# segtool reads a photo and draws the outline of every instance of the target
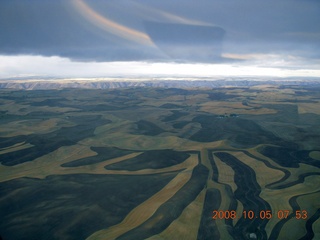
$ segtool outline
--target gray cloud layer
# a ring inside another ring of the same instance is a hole
[[[208,62],[213,61],[223,61],[223,53],[240,54],[288,54],[305,58],[320,59],[320,2],[315,0],[271,0],[267,1],[245,0],[204,0],[194,1],[188,0],[162,1],[148,0],[132,1],[134,0],[104,1],[88,0],[84,2],[95,12],[106,19],[147,35],[154,45],[146,45],[115,34],[110,30],[110,26],[106,28],[101,27],[94,19],[86,18],[77,10],[72,1],[62,0],[0,0],[0,54],[10,55],[27,54],[50,56],[56,55],[86,61],[125,61],[130,60],[167,61],[178,60]],[[167,28],[164,24],[170,23],[171,27]]]

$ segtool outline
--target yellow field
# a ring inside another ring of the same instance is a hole
[[[320,151],[313,151],[308,155],[312,158],[318,160],[320,160]]]
[[[114,239],[133,228],[138,226],[148,219],[156,211],[158,207],[172,197],[190,178],[192,173],[191,171],[198,162],[197,155],[191,155],[190,160],[194,163],[186,169],[180,173],[168,184],[160,191],[154,195],[149,199],[131,211],[127,216],[121,223],[114,226],[105,230],[101,230],[93,234],[87,239],[105,239],[105,235],[110,239]]]
[[[187,206],[180,216],[180,217],[175,220],[170,224],[168,228],[161,233],[148,238],[148,240],[172,239],[197,239],[198,230],[201,218],[202,209],[204,201],[205,195],[205,190],[203,190],[194,201]]]
[[[22,92],[8,90],[1,99],[0,112],[0,191],[6,194],[0,198],[0,207],[22,202],[22,207],[12,206],[13,212],[4,211],[4,218],[8,224],[0,223],[1,230],[11,229],[37,232],[38,225],[23,222],[27,219],[41,219],[48,230],[47,222],[53,221],[52,229],[57,238],[67,239],[69,232],[85,233],[78,239],[98,240],[116,239],[131,230],[136,232],[148,224],[148,240],[187,239],[197,239],[203,232],[211,240],[213,231],[219,230],[220,239],[232,239],[236,233],[239,239],[248,237],[250,232],[255,231],[269,237],[276,232],[275,226],[281,221],[276,214],[280,211],[288,210],[292,213],[295,198],[299,209],[308,211],[308,220],[319,209],[320,169],[317,164],[320,159],[318,141],[320,134],[320,96],[316,89],[292,86],[261,85],[244,88],[176,89],[149,88],[98,90],[41,91],[29,98]],[[167,217],[157,210],[188,184],[194,184],[194,178],[198,181],[192,196],[178,216],[155,234],[151,231],[159,219]],[[277,239],[297,239],[303,237],[311,229],[306,227],[306,220],[292,218],[286,222],[280,230]],[[244,210],[248,211],[250,206],[257,209],[269,205],[272,211],[272,217],[265,226],[257,218],[252,226],[245,219],[240,220]],[[230,222],[225,219],[212,220],[217,224],[208,227],[210,231],[202,232],[204,222],[211,220],[204,213],[210,208],[220,208],[208,210],[235,210],[238,217]],[[32,197],[45,183],[48,190],[54,184],[51,199]],[[96,163],[73,167],[63,167],[61,165],[99,154],[96,158],[88,159]],[[137,170],[110,170],[105,167],[122,162],[123,166],[135,162]],[[320,238],[320,220],[316,219],[311,226],[316,239]],[[101,226],[88,231],[83,226],[97,218]],[[65,219],[56,220],[55,213],[69,220],[63,227],[57,225]],[[104,179],[114,179],[124,190],[119,189]],[[32,210],[22,208],[33,200],[36,207]],[[203,175],[192,175],[195,168],[203,169]],[[77,179],[76,186],[86,191],[79,191],[68,177]],[[217,202],[211,202],[212,195],[219,192],[221,199],[219,206],[219,195],[214,196]],[[70,191],[74,201],[63,197]],[[262,147],[270,147],[270,153],[261,151]],[[290,161],[291,157],[295,161],[293,165],[285,161]],[[95,188],[97,183],[104,191]],[[60,195],[60,189],[65,189],[65,193]],[[245,195],[238,192],[245,188]],[[159,218],[154,220],[156,210]],[[101,198],[104,202],[96,205]],[[133,198],[127,201],[129,194]],[[19,220],[22,224],[17,229]]]

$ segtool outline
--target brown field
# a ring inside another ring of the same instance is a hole
[[[297,239],[313,235],[315,240],[320,237],[319,205],[320,181],[320,126],[319,90],[294,86],[283,87],[267,85],[244,88],[196,89],[176,89],[148,88],[97,90],[81,90],[77,89],[34,91],[2,91],[0,111],[0,209],[4,220],[0,225],[0,236],[4,239],[22,239],[18,233],[25,231],[25,238],[34,239],[40,234],[47,239],[142,239],[156,240],[175,239],[250,239],[249,234],[255,233],[258,239]],[[252,210],[258,212],[267,208],[274,214],[270,219],[244,219],[243,212]],[[277,212],[287,210],[293,215],[299,209],[308,211],[308,219],[278,219]],[[212,210],[225,211],[236,211],[237,219],[212,219]],[[40,220],[35,222],[26,221],[31,218]]]

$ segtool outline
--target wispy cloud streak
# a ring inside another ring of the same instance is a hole
[[[82,0],[72,0],[72,3],[82,16],[94,25],[99,28],[107,32],[122,38],[128,40],[141,44],[146,45],[152,45],[152,42],[147,34],[128,27],[120,24],[111,20],[104,16],[98,13],[91,8]]]
[[[135,8],[135,9],[139,10],[142,18],[155,21],[163,21],[173,23],[186,24],[190,25],[205,26],[215,26],[215,25],[205,22],[184,17],[162,10],[156,8],[131,1],[131,3]]]

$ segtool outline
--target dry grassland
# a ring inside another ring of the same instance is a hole
[[[119,162],[136,156],[142,153],[134,153],[102,162],[78,167],[61,167],[62,164],[75,160],[82,158],[96,155],[96,153],[90,150],[88,146],[74,145],[75,146],[62,147],[57,150],[32,161],[31,162],[27,162],[13,166],[8,166],[0,165],[0,170],[3,174],[0,175],[0,182],[2,182],[22,177],[29,177],[38,178],[42,179],[50,175],[76,174],[80,173],[97,174],[117,173],[118,174],[128,174],[129,170],[124,172],[106,170],[104,167],[108,164]],[[182,164],[182,166],[174,167],[175,168],[182,167],[186,166]],[[149,172],[145,170],[144,174],[149,174]]]
[[[291,174],[289,178],[281,183],[285,183],[283,184],[291,182],[298,180],[299,176],[303,174],[311,172],[315,172],[320,173],[320,169],[316,167],[312,166],[311,166],[307,164],[300,163],[298,168],[287,168],[287,170],[289,170]]]
[[[186,207],[180,216],[180,217],[175,220],[161,233],[148,238],[148,240],[182,239],[197,239],[198,229],[200,224],[202,212],[203,205],[205,197],[206,191],[202,190],[195,200]]]
[[[215,156],[214,155],[214,160],[216,164],[219,174],[218,182],[229,185],[232,189],[233,193],[235,190],[236,192],[237,186],[234,181],[234,172],[232,168],[228,165],[222,161],[221,161],[219,157]]]
[[[79,159],[80,158],[92,156],[96,154],[95,152],[91,151],[89,147],[85,146],[77,145],[73,145],[75,146],[62,147],[55,151],[41,157],[30,162],[27,162],[13,166],[8,166],[0,165],[0,170],[3,174],[0,175],[0,182],[18,178],[23,177],[27,177],[44,178],[47,176],[54,174],[58,172],[59,173],[62,169],[60,165],[67,162]]]
[[[229,185],[231,188],[233,193],[237,190],[237,186],[234,181],[234,170],[228,165],[222,161],[219,157],[215,156],[214,155],[214,160],[218,169],[219,175],[218,181],[222,184],[220,184],[220,188],[224,189],[222,191],[220,190],[221,194],[221,196],[222,194],[224,199],[228,199],[225,204],[223,200],[221,203],[220,210],[228,210],[230,202],[231,202],[229,194],[226,192],[224,184]],[[241,202],[237,200],[238,208],[237,206],[236,212],[237,216],[241,216],[243,211],[243,206]],[[233,221],[234,225],[236,224],[239,219],[234,219]],[[220,226],[224,224],[225,223],[221,222],[219,224]]]
[[[297,198],[297,202],[300,207],[301,210],[306,210],[308,215],[308,219],[313,215],[315,214],[318,209],[320,209],[320,203],[319,198],[320,200],[320,192],[316,192],[306,195],[300,196]],[[301,218],[300,221],[302,220]],[[306,221],[305,219],[304,221]]]
[[[232,151],[228,152],[228,153],[234,156],[249,167],[253,169],[255,171],[256,175],[256,179],[258,183],[261,187],[263,189],[267,185],[273,182],[280,180],[284,175],[283,171],[273,169],[266,166],[264,162],[258,161],[242,152],[230,152]]]
[[[210,183],[210,187],[215,188],[219,190],[221,195],[221,203],[219,209],[216,210],[224,210],[222,211],[228,210],[230,205],[231,201],[229,194],[227,192],[224,184],[222,184],[216,183],[212,181]],[[225,223],[225,220],[223,219],[215,219],[216,223],[221,239],[232,239],[228,231],[228,227]],[[242,212],[242,204],[240,204],[240,206],[238,201],[237,216],[241,216]],[[233,222],[235,225],[237,221],[237,219],[236,218]]]
[[[190,95],[186,96],[186,98],[184,102],[186,105],[191,106],[197,106],[199,103],[208,101],[208,94],[193,94],[195,95]]]
[[[92,146],[112,146],[124,149],[128,149],[141,151],[159,149],[172,149],[180,151],[192,151],[194,150],[199,151],[203,148],[214,148],[226,146],[228,149],[229,147],[224,140],[206,143],[197,142],[175,136],[171,136],[166,133],[160,134],[156,136],[152,136],[133,134],[128,133],[128,130],[132,124],[132,122],[114,117],[108,117],[107,118],[114,122],[112,124],[108,124],[98,127],[95,131],[95,136],[93,137],[82,140],[79,143],[83,145]]]
[[[301,239],[307,232],[305,228],[305,222],[306,220],[301,219],[297,220],[294,216],[294,218],[292,218],[285,223],[281,229],[278,239]]]
[[[114,174],[135,175],[139,175],[156,174],[169,172],[176,171],[184,169],[188,169],[193,168],[198,161],[199,160],[195,158],[193,154],[186,160],[179,164],[173,165],[174,166],[158,169],[145,169],[133,171],[123,170],[108,170],[103,168],[105,167],[105,166],[125,160],[138,155],[141,153],[132,153],[134,154],[127,155],[123,157],[116,158],[112,160],[107,160],[107,162],[104,162],[96,164],[91,164],[91,165],[86,168],[88,168],[94,165],[98,166],[95,168],[101,169],[100,173],[109,174]],[[76,167],[79,168],[84,168],[82,167]]]
[[[247,114],[259,115],[262,114],[273,114],[277,113],[277,111],[273,109],[263,108],[264,107],[258,108],[252,108],[255,107],[260,107],[259,104],[250,104],[250,106],[245,106],[240,102],[236,102],[216,101],[209,101],[211,102],[206,102],[202,104],[201,105],[201,111],[204,111],[210,113],[222,115],[226,113]]]
[[[294,124],[284,123],[274,123],[260,122],[259,125],[265,129],[266,129],[271,132],[276,136],[283,139],[290,141],[296,142],[302,145],[306,143],[303,141],[303,138],[298,140],[296,137],[300,135],[297,133],[296,127]]]
[[[281,210],[288,210],[292,213],[292,208],[289,203],[289,199],[293,197],[298,195],[311,193],[320,190],[320,176],[310,176],[305,178],[305,182],[297,184],[293,186],[282,189],[277,190],[273,189],[266,189],[261,192],[260,196],[268,202],[272,208],[272,212],[274,215],[269,221],[266,227],[266,231],[268,235],[275,225],[280,221],[275,214]],[[289,228],[282,228],[282,234],[286,234]],[[293,219],[289,221],[297,221]],[[279,237],[279,239],[285,239],[280,237]],[[291,237],[287,239],[292,239]],[[301,219],[298,221],[302,221]]]
[[[309,156],[314,159],[319,160],[320,160],[320,151],[313,151],[311,152],[310,152]]]
[[[177,136],[152,136],[133,134],[128,133],[128,129],[132,126],[133,122],[116,117],[112,115],[107,115],[106,118],[112,121],[112,124],[106,124],[102,126],[97,127],[94,133],[95,135],[94,137],[85,139],[80,142],[81,144],[91,146],[112,146],[124,149],[141,150],[168,149],[178,149],[185,144],[188,140],[176,137]]]
[[[288,210],[292,211],[291,207],[289,203],[289,199],[293,196],[312,192],[320,186],[310,186],[310,182],[313,182],[308,178],[312,177],[319,178],[318,176],[311,176],[306,178],[306,182],[294,185],[294,186],[282,189],[277,190],[267,189],[262,189],[260,196],[269,203],[272,209],[273,214],[275,214],[280,210]],[[262,187],[278,180],[284,175],[281,171],[269,168],[262,163],[258,161],[254,162],[246,162],[247,157],[243,158],[240,153],[240,157],[238,154],[238,159],[249,165],[249,166],[255,170],[257,177],[258,184]],[[319,172],[319,169],[309,165],[303,164],[298,164],[301,166],[298,168],[285,168],[290,171],[291,175],[287,180],[278,184],[272,186],[283,185],[281,184],[292,182],[298,179],[301,174],[311,172]],[[269,236],[273,228],[278,221],[279,223],[279,219],[274,215],[269,221],[266,227],[266,231]],[[253,149],[252,148],[249,152],[258,157],[269,161],[273,165],[277,167],[281,167],[270,159],[260,154]],[[264,172],[269,180],[263,179]],[[310,204],[311,200],[306,203]],[[272,176],[274,178],[272,181]]]
[[[298,105],[298,110],[299,114],[313,113],[316,114],[320,115],[320,103],[319,101],[316,103],[300,103],[296,104]]]
[[[319,218],[313,223],[312,227],[314,234],[314,239],[320,239],[320,218]]]
[[[184,105],[185,97],[182,95],[177,95],[173,96],[169,96],[161,99],[156,99],[156,100],[148,98],[144,98],[145,102],[141,104],[146,105],[144,104],[152,106],[159,107],[165,104],[170,103],[175,103],[173,104],[182,106]]]
[[[220,141],[208,142],[202,142],[204,143],[193,141],[187,141],[184,146],[183,144],[180,149],[183,150],[187,151],[187,149],[192,150],[201,151],[202,149],[206,149],[211,150],[217,148],[222,148],[233,149],[232,147],[228,146],[225,140],[218,140]],[[211,169],[211,166],[209,162],[208,162],[209,165]]]
[[[301,163],[300,163],[298,168],[285,168],[286,170],[290,171],[290,176],[284,181],[272,186],[274,187],[296,181],[299,177],[302,174],[310,172],[320,172],[320,169],[316,167],[309,165]],[[255,148],[254,149],[250,149],[249,152],[254,155],[265,160],[269,161],[270,164],[276,167],[281,169],[281,168],[285,169],[281,166],[272,160],[256,151]]]
[[[98,135],[93,138],[86,139],[79,142],[84,145],[103,146],[112,146],[124,149],[138,150],[141,151],[159,149],[157,150],[164,149],[178,149],[185,144],[187,140],[173,136],[167,136],[163,137],[159,136],[150,136],[142,135],[124,134],[120,132],[116,132],[106,135]]]
[[[229,194],[227,193],[225,184],[229,185],[229,183],[231,184],[232,188],[232,189],[236,189],[237,187],[233,181],[233,178],[234,172],[231,167],[230,169],[224,168],[223,163],[218,157],[214,156],[214,160],[217,166],[219,174],[219,178],[220,178],[220,174],[225,174],[229,177],[226,182],[217,183],[213,181],[212,181],[210,177],[208,183],[208,188],[215,188],[219,190],[221,195],[221,202],[220,206],[218,210],[224,210],[222,211],[228,210],[230,205],[231,201]],[[224,219],[215,219],[216,223],[221,239],[231,239],[231,237],[228,231],[228,228],[226,224]],[[241,214],[242,208],[242,204],[240,204],[240,206],[238,201],[237,215],[240,216]],[[234,224],[239,220],[235,219]],[[224,170],[229,172],[221,172],[224,171]],[[211,166],[210,169],[212,169]]]
[[[192,169],[197,165],[198,161],[197,155],[192,155],[191,157],[194,163],[194,164],[180,173],[164,187],[164,188],[147,200],[131,211],[127,216],[122,222],[107,229],[101,230],[91,235],[87,240],[104,240],[107,235],[109,240],[114,239],[128,231],[138,226],[144,222],[153,215],[153,214],[162,204],[168,200],[180,189],[190,180],[192,173]]]
[[[68,127],[75,126],[62,119],[56,118],[51,118],[51,119],[40,121],[35,122],[34,120],[28,120],[16,121],[8,123],[4,125],[0,126],[0,133],[2,137],[12,137],[22,135],[39,134],[43,134],[55,131],[61,128],[62,127]]]
[[[1,111],[6,111],[8,115],[9,114],[16,115],[21,115],[21,116],[29,114],[33,112],[41,112],[64,113],[76,111],[80,111],[79,109],[70,107],[60,107],[40,106],[33,106],[26,104],[21,104],[17,103],[14,101],[6,101],[5,104],[1,105]]]
[[[265,191],[265,187],[266,185],[281,179],[284,175],[284,173],[278,170],[273,169],[268,167],[262,162],[250,157],[242,152],[231,152],[227,152],[234,156],[242,162],[247,165],[255,171],[258,184],[262,187],[260,197],[269,203],[274,213],[277,209],[286,209],[290,208],[289,202],[284,203],[280,203],[277,198],[274,198],[274,191]],[[278,221],[278,219],[274,216],[271,218],[266,226],[266,231],[269,236],[273,228]]]
[[[142,224],[152,216],[162,204],[166,202],[190,180],[192,171],[199,162],[198,155],[191,153],[189,158],[179,164],[159,169],[143,169],[135,171],[121,170],[107,170],[106,166],[128,160],[148,150],[172,149],[178,151],[200,151],[201,163],[209,169],[209,173],[206,186],[200,193],[167,228],[160,233],[148,238],[148,240],[183,239],[197,239],[206,193],[209,188],[219,189],[221,196],[221,204],[218,210],[229,210],[230,204],[234,198],[233,194],[238,188],[234,181],[235,171],[214,154],[214,151],[225,152],[232,155],[255,172],[257,182],[261,188],[260,197],[270,204],[273,216],[267,223],[265,230],[269,238],[276,224],[280,221],[275,213],[281,210],[293,211],[289,201],[292,197],[298,196],[297,201],[301,209],[307,210],[310,218],[319,208],[320,175],[309,175],[302,183],[295,183],[302,174],[312,173],[320,173],[320,168],[300,163],[298,168],[289,168],[283,167],[271,159],[261,154],[257,150],[261,145],[245,150],[255,156],[251,157],[244,152],[229,145],[231,140],[222,140],[211,142],[196,142],[189,139],[201,130],[202,124],[195,117],[215,116],[234,113],[254,121],[273,136],[305,146],[297,141],[296,128],[309,129],[284,121],[291,116],[282,117],[282,105],[297,106],[299,114],[311,113],[320,115],[320,102],[302,102],[311,100],[306,90],[298,90],[302,93],[295,95],[296,88],[287,88],[281,89],[277,86],[267,85],[250,87],[251,92],[241,89],[204,90],[198,93],[194,92],[177,94],[161,92],[150,90],[137,92],[126,90],[128,94],[97,92],[89,91],[87,96],[68,97],[68,93],[61,93],[61,97],[67,97],[72,107],[54,107],[62,104],[58,98],[56,106],[53,98],[52,106],[34,106],[5,99],[1,109],[4,117],[10,116],[0,126],[0,137],[14,137],[19,135],[44,134],[56,131],[64,127],[76,127],[77,122],[82,127],[87,122],[78,120],[84,116],[98,116],[111,122],[96,127],[92,136],[93,128],[78,142],[71,146],[65,146],[31,161],[11,166],[0,165],[0,182],[26,177],[43,179],[51,175],[88,174],[139,175],[160,174],[178,171],[177,175],[165,187],[133,209],[121,222],[106,229],[102,229],[89,236],[87,240],[97,240],[114,239]],[[138,152],[92,164],[75,167],[60,167],[65,163],[97,155],[90,147],[115,147]],[[293,218],[286,222],[280,232],[279,239],[296,239],[304,236],[306,232],[305,220]],[[216,219],[216,223],[221,239],[233,239],[229,233],[231,227],[226,225],[225,219]],[[0,155],[32,147],[30,143],[21,142],[8,147],[0,148]],[[271,168],[255,157],[268,161],[272,166],[289,171],[291,175],[284,181],[271,185],[272,190],[266,186],[282,179],[285,175],[283,171]],[[213,158],[219,173],[218,182],[213,181],[214,173],[207,154],[213,154]],[[320,218],[312,226],[315,235],[314,239],[320,238]],[[309,157],[320,161],[320,150],[310,152]],[[243,204],[237,200],[237,216],[242,216]],[[57,230],[57,235],[62,234],[74,226],[70,225]],[[34,99],[34,105],[41,105],[42,97]],[[14,121],[8,121],[11,115],[17,115]],[[288,187],[280,187],[291,182],[296,184]],[[178,106],[169,106],[160,107],[171,102]],[[42,118],[42,112],[51,114],[46,118]],[[109,100],[108,104],[101,103],[100,99]],[[97,102],[98,106],[95,111],[91,109]],[[234,227],[239,219],[234,219],[232,223]],[[77,110],[78,104],[86,107]],[[137,122],[147,122],[141,127]],[[55,214],[50,208],[47,214]],[[278,105],[273,110],[272,104]],[[20,117],[26,119],[16,121]],[[262,115],[268,115],[265,120]],[[151,95],[157,93],[156,98]],[[232,193],[228,192],[230,186]],[[316,121],[316,116],[311,122]]]
[[[299,114],[312,113],[320,115],[320,103],[319,101],[316,103],[298,103],[298,110]]]
[[[12,152],[17,151],[24,149],[26,149],[32,147],[33,145],[29,143],[25,143],[23,142],[21,143],[20,143],[13,145],[9,147],[0,149],[0,155],[3,154]]]
[[[30,112],[39,111],[44,112],[61,113],[77,112],[80,113],[81,111],[81,110],[77,108],[67,107],[53,107],[45,106],[41,106],[39,107],[31,107],[30,109],[26,109],[30,111]]]
[[[27,110],[29,109],[27,108],[32,108],[28,105],[19,104],[14,101],[10,101],[4,100],[3,103],[3,105],[1,105],[1,111],[5,111],[8,113],[6,114],[15,115],[25,115],[31,112]]]
[[[266,86],[261,85],[259,86],[255,86],[250,88],[250,89],[255,90],[261,90],[263,91],[259,92],[258,91],[254,93],[255,99],[255,101],[268,101],[268,103],[280,101],[285,101],[289,100],[294,99],[295,91],[294,89],[279,89],[279,87],[277,86],[272,86],[264,85]]]

